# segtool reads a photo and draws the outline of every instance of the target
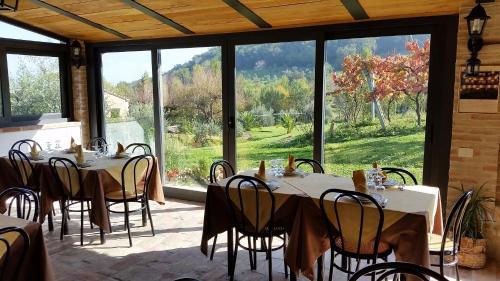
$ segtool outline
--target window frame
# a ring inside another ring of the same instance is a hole
[[[72,112],[71,99],[72,95],[71,80],[71,70],[69,62],[69,53],[67,44],[30,41],[13,39],[0,38],[0,87],[2,103],[2,115],[0,115],[0,128],[5,127],[12,127],[61,122],[68,122],[72,117]],[[59,61],[59,73],[61,104],[61,113],[46,113],[38,115],[12,115],[11,111],[10,96],[11,98],[8,70],[7,54],[39,56],[57,57]]]

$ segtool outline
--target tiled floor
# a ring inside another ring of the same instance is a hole
[[[60,221],[60,216],[56,216],[55,232],[44,231],[48,249],[51,256],[57,280],[119,280],[123,281],[134,280],[141,281],[174,280],[180,277],[194,277],[204,281],[217,280],[227,280],[226,246],[225,235],[220,235],[217,252],[212,262],[202,254],[199,249],[203,219],[203,204],[169,199],[164,207],[152,202],[153,216],[156,232],[156,236],[152,237],[149,226],[140,227],[140,213],[132,215],[131,221],[134,226],[132,230],[134,247],[129,248],[127,233],[123,229],[123,217],[119,215],[112,216],[113,233],[106,235],[107,243],[101,246],[97,229],[91,230],[87,222],[85,227],[84,246],[79,245],[79,225],[75,214],[70,226],[70,235],[64,237],[64,241],[59,241]],[[263,255],[258,258],[258,271],[251,271],[249,267],[248,254],[240,252],[236,269],[236,280],[267,280],[267,265]],[[476,271],[461,270],[461,280],[497,280],[496,265],[492,262],[486,270]],[[282,257],[279,251],[273,254],[273,280],[285,280]],[[346,276],[337,272],[333,280],[346,280]],[[450,273],[453,280],[454,275]]]

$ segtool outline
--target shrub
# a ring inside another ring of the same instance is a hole
[[[256,119],[254,114],[250,111],[243,111],[245,112],[240,112],[238,120],[240,121],[242,126],[245,131],[249,131],[253,128],[257,127],[258,125],[258,123]]]
[[[274,113],[273,109],[269,108],[269,109],[266,108],[262,105],[260,105],[251,110],[251,111],[255,117],[259,126],[266,127],[274,126],[275,124],[275,120],[273,115]]]
[[[281,122],[283,127],[287,130],[287,134],[290,134],[293,130],[295,128],[296,122],[295,118],[292,113],[283,113],[281,117]]]
[[[202,146],[209,144],[211,137],[220,134],[221,132],[220,126],[217,125],[212,122],[205,122],[196,121],[193,125],[193,141],[195,145]]]

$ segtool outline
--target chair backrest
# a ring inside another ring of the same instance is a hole
[[[21,265],[22,264],[27,253],[30,245],[30,240],[28,235],[23,229],[16,227],[6,227],[0,229],[0,247],[5,247],[5,251],[0,259],[0,280],[17,280]],[[15,240],[16,245],[14,248],[13,246],[7,237],[17,233],[20,237]],[[13,273],[7,277],[5,274],[6,269],[13,269]],[[16,241],[21,240],[21,243]]]
[[[148,144],[144,143],[134,143],[127,145],[126,150],[127,151],[131,150],[131,152],[129,153],[134,154],[135,150],[142,151],[143,154],[152,154],[152,150],[150,146]]]
[[[97,137],[90,139],[90,140],[87,145],[87,149],[90,150],[95,150],[96,148],[101,149],[106,147],[107,143],[106,139],[105,139],[102,137]]]
[[[242,175],[236,175],[228,181],[225,188],[225,192],[231,215],[236,228],[239,232],[252,235],[263,234],[272,235],[274,224],[275,202],[275,198],[271,190],[266,183],[259,179],[254,177]],[[269,213],[267,217],[261,216],[262,208],[266,208]],[[248,218],[255,216],[255,220],[253,226]],[[267,203],[271,206],[262,205]],[[234,182],[235,186],[231,187]]]
[[[83,196],[83,192],[81,192],[82,180],[81,172],[79,168],[76,163],[71,160],[67,158],[59,157],[53,157],[49,159],[49,165],[52,173],[54,177],[57,181],[62,191],[62,195],[69,199],[81,199]]]
[[[130,158],[125,164],[122,169],[121,176],[122,190],[123,196],[123,200],[131,198],[126,196],[127,190],[130,194],[130,192],[134,192],[136,200],[142,192],[147,199],[148,189],[150,182],[153,169],[156,164],[155,157],[150,154],[143,154]]]
[[[418,182],[415,176],[410,172],[404,169],[391,167],[384,167],[380,169],[388,175],[390,174],[394,174],[398,175],[403,182],[403,184],[412,184],[412,183],[417,186]],[[409,181],[411,180],[412,182]]]
[[[443,238],[441,242],[441,253],[444,253],[446,245],[446,238],[451,239],[453,243],[453,248],[451,252],[446,254],[455,257],[458,253],[462,232],[461,228],[463,219],[466,209],[470,202],[473,192],[474,191],[468,191],[463,194],[455,203],[452,209],[447,218],[445,225]]]
[[[39,151],[42,151],[42,149],[41,145],[37,142],[33,140],[29,139],[23,139],[18,141],[17,141],[11,146],[11,150],[12,149],[23,151],[31,151],[32,147],[35,146],[37,147]]]
[[[376,281],[387,280],[388,277],[392,275],[395,277],[401,274],[409,275],[414,276],[416,280],[426,281],[432,278],[437,281],[449,281],[446,277],[428,268],[415,264],[403,262],[389,262],[385,263],[380,263],[367,266],[356,272],[348,281],[355,281],[359,280],[364,276],[376,274],[379,274],[375,280]],[[390,279],[388,280],[396,280],[396,278]]]
[[[308,165],[312,167],[314,173],[320,173],[324,174],[325,173],[324,169],[321,164],[317,161],[312,159],[298,158],[299,159],[295,159],[296,167],[299,168],[302,164]]]
[[[320,197],[320,206],[324,221],[327,227],[331,245],[335,245],[335,239],[340,239],[340,244],[336,246],[342,251],[349,252],[357,261],[356,271],[359,269],[361,255],[364,238],[365,219],[368,215],[367,212],[374,212],[375,215],[370,218],[376,227],[376,235],[373,241],[373,262],[375,263],[377,258],[383,223],[384,225],[384,214],[382,209],[378,202],[371,196],[366,194],[354,191],[338,189],[327,189]],[[352,223],[352,221],[359,222],[359,228],[358,233],[353,233],[351,229],[345,229],[346,223]],[[345,216],[348,213],[344,211],[344,216],[339,215],[341,208],[346,208],[347,206],[342,207],[341,204],[353,204],[348,206],[355,209],[350,209],[349,217]],[[331,194],[337,194],[333,199],[325,198]],[[370,202],[372,204],[365,204],[361,200]],[[333,208],[332,212],[328,212],[328,208]],[[333,219],[328,214],[335,214]],[[327,205],[327,201],[332,203]]]
[[[39,205],[39,199],[37,194],[33,191],[29,189],[13,187],[5,190],[0,193],[0,202],[7,199],[12,198],[9,204],[8,202],[7,215],[11,215],[12,206],[15,205],[17,217],[22,219],[29,220],[32,214],[32,221],[36,222],[38,221]]]
[[[210,168],[210,183],[215,183],[217,182],[219,178],[216,172],[222,170],[222,178],[226,178],[235,174],[234,168],[232,166],[228,161],[224,160],[217,160],[212,163],[212,164]]]
[[[34,166],[31,162],[28,156],[19,150],[11,149],[9,152],[9,158],[11,165],[14,169],[17,175],[20,182],[24,187],[28,187],[30,184],[30,178],[35,171]],[[30,189],[37,189],[39,186],[31,186]]]

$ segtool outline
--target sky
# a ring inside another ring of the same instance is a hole
[[[121,81],[130,82],[140,79],[146,71],[151,75],[151,59],[149,51],[138,51],[136,52],[114,53],[107,53],[102,56],[104,78],[111,83],[115,84]],[[162,59],[161,71],[165,72],[171,69],[176,65],[185,63],[191,60],[193,56],[200,54],[208,50],[208,47],[202,47],[198,48],[170,49],[161,51]],[[61,43],[58,40],[23,29],[0,21],[0,37],[6,38],[46,42],[57,43]],[[16,73],[18,60],[16,56],[9,56],[8,61],[9,73]]]

